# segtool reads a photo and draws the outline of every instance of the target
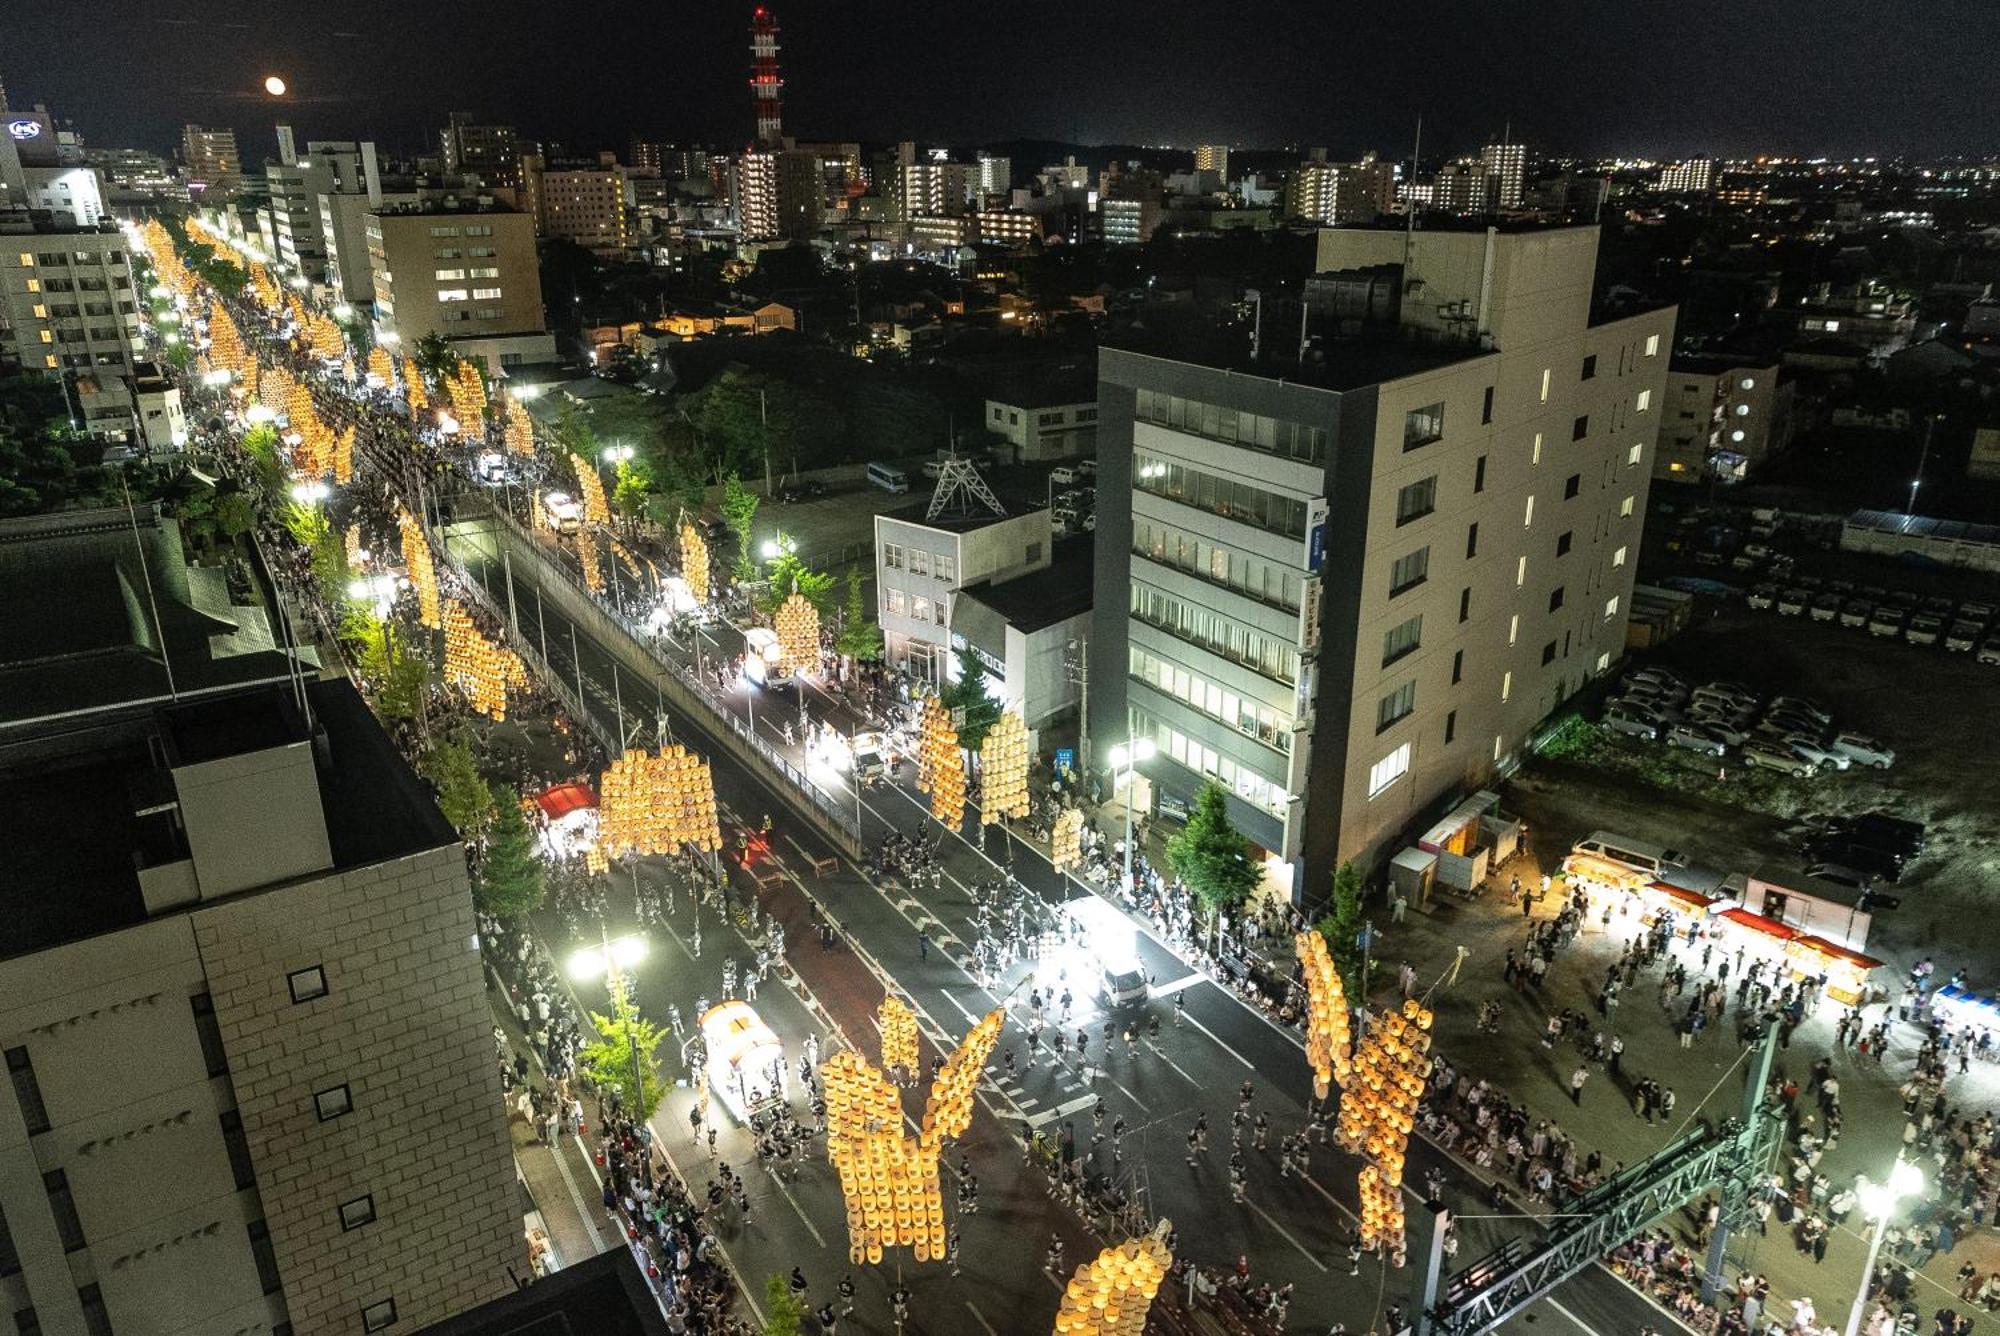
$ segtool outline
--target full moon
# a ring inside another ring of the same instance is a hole
[[[287,90],[287,83],[281,76],[271,75],[264,80],[264,88],[271,96],[283,96]]]

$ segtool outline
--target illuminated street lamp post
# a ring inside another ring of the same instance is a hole
[[[1123,800],[1124,820],[1123,884],[1128,893],[1133,885],[1132,859],[1133,855],[1132,796],[1130,788],[1137,764],[1152,757],[1156,751],[1155,744],[1149,738],[1139,738],[1112,748],[1108,756],[1115,774],[1121,771],[1125,774],[1126,787]]]
[[[1893,1165],[1886,1182],[1878,1184],[1862,1179],[1857,1194],[1864,1210],[1876,1217],[1857,1295],[1844,1328],[1844,1336],[1857,1336],[1868,1297],[1871,1279],[1890,1217],[1899,1201],[1922,1190],[1924,1182],[1921,1170],[1899,1157]]]
[[[601,926],[600,946],[582,948],[572,955],[569,966],[572,977],[584,982],[604,977],[611,996],[613,1013],[625,1021],[629,1043],[634,1094],[639,1107],[637,1120],[640,1126],[646,1126],[644,1071],[638,1044],[636,1007],[627,992],[627,973],[647,956],[648,944],[644,937],[633,933],[612,940]],[[629,1006],[631,1014],[622,1016]]]

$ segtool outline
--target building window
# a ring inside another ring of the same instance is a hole
[[[17,1101],[21,1109],[27,1132],[32,1136],[47,1132],[51,1125],[33,1068],[30,1054],[24,1046],[6,1050],[7,1065]]]
[[[325,1122],[344,1116],[353,1110],[350,1086],[344,1083],[315,1092],[314,1097],[315,1110],[319,1120]]]
[[[1635,413],[1643,413],[1649,410],[1651,401],[1651,389],[1643,389],[1638,392],[1635,403]]]
[[[1399,527],[1434,512],[1437,478],[1432,476],[1404,486],[1398,490],[1396,509],[1396,523]]]
[[[287,979],[291,998],[294,1004],[300,1004],[325,996],[328,991],[323,965],[314,965],[288,974]]]
[[[475,300],[500,300],[503,296],[503,290],[498,287],[475,287],[472,291],[472,295]]]
[[[936,558],[936,578],[947,583],[955,583],[956,577],[956,560],[953,555],[939,553]]]
[[[1458,622],[1462,624],[1469,620],[1471,587],[1462,588],[1459,606]]]
[[[1541,462],[1543,439],[1543,433],[1537,431],[1533,437],[1531,457],[1531,463],[1538,466]]]
[[[1414,703],[1416,692],[1416,684],[1413,680],[1402,685],[1378,702],[1378,717],[1377,730],[1378,734],[1385,731],[1399,721],[1414,712]]]
[[[436,295],[437,301],[444,303],[463,302],[469,300],[469,294],[466,288],[453,288],[451,289],[438,289]]]
[[[1512,677],[1511,670],[1503,673],[1501,700],[1503,704],[1508,702],[1511,696],[1511,681]]]
[[[1587,414],[1576,418],[1573,424],[1572,441],[1583,441],[1587,435],[1589,427],[1589,418]]]
[[[1573,499],[1580,494],[1581,474],[1572,474],[1565,480],[1564,499]]]
[[[933,605],[935,624],[941,627],[947,624],[948,601],[944,598],[939,598],[934,601]]]
[[[1641,461],[1643,450],[1643,443],[1635,443],[1628,449],[1628,466],[1637,466]]]
[[[1524,528],[1532,527],[1535,505],[1535,496],[1531,494],[1527,496],[1524,508]]]
[[[1476,557],[1478,538],[1478,523],[1472,523],[1468,528],[1466,547],[1466,559],[1470,560]]]
[[[901,546],[896,544],[884,544],[883,553],[883,565],[885,569],[900,569],[903,563],[903,550]]]
[[[16,1310],[14,1317],[17,1336],[42,1336],[43,1329],[40,1324],[36,1310],[30,1306]]]
[[[1548,603],[1548,611],[1553,612],[1558,611],[1564,606],[1565,598],[1565,586],[1558,586],[1551,592]]]
[[[1519,620],[1519,613],[1510,614],[1509,624],[1508,643],[1510,647],[1516,644],[1518,640]]]
[[[205,991],[193,995],[190,1000],[198,1037],[205,1062],[207,1075],[212,1078],[227,1075],[228,1064],[221,1033],[214,1011],[211,995]]]
[[[372,1333],[387,1330],[397,1322],[397,1310],[393,1298],[387,1298],[366,1306],[362,1310],[363,1332]]]
[[[1473,491],[1476,495],[1484,491],[1486,478],[1487,456],[1482,454],[1475,460],[1475,475],[1473,487]]]
[[[1448,746],[1455,740],[1456,722],[1456,710],[1447,712],[1444,734],[1444,743]]]
[[[1462,682],[1464,661],[1464,650],[1460,649],[1454,652],[1451,675],[1451,684],[1456,685]]]
[[[1369,799],[1377,796],[1405,774],[1410,769],[1411,743],[1405,742],[1370,767],[1368,794]]]
[[[60,1240],[65,1252],[72,1253],[83,1249],[87,1243],[64,1170],[56,1169],[43,1174],[44,1184]]]
[[[1630,517],[1634,512],[1635,496],[1629,495],[1621,501],[1620,514],[1621,517]]]
[[[1583,358],[1580,377],[1581,381],[1588,381],[1595,378],[1597,365],[1597,357],[1594,353]]]
[[[1517,557],[1516,588],[1524,587],[1527,573],[1527,556],[1523,554]]]
[[[1426,546],[1397,559],[1392,565],[1390,576],[1390,596],[1394,597],[1425,582],[1427,574],[1429,548]]]
[[[1661,337],[1657,334],[1651,334],[1646,337],[1643,355],[1650,358],[1657,354]]]
[[[1613,595],[1606,603],[1604,609],[1604,618],[1608,620],[1616,616],[1620,606],[1620,596]]]
[[[96,1282],[78,1288],[78,1299],[83,1312],[88,1336],[113,1336],[113,1331],[100,1287]]]
[[[897,616],[908,616],[908,598],[904,591],[896,589],[889,589],[886,593],[886,607],[889,614]]]
[[[434,279],[439,282],[462,281],[466,278],[463,268],[441,268],[434,271]]]
[[[1026,545],[1024,555],[1025,563],[1032,564],[1039,562],[1043,555],[1043,544],[1039,540]]]
[[[1406,412],[1403,450],[1413,450],[1437,441],[1443,435],[1444,403],[1440,401]]]
[[[1543,667],[1551,664],[1556,657],[1557,647],[1556,641],[1552,640],[1544,646],[1541,660]]]
[[[930,573],[930,559],[931,555],[927,550],[913,548],[908,550],[908,569],[913,576],[928,577]]]
[[[1544,367],[1541,372],[1539,398],[1540,403],[1547,403],[1550,395],[1552,370]]]
[[[1420,613],[1392,628],[1385,636],[1382,662],[1385,667],[1420,647],[1422,618]]]
[[[1573,531],[1564,531],[1558,538],[1556,546],[1556,556],[1560,557],[1569,553],[1572,549]]]
[[[1482,411],[1482,425],[1492,424],[1493,416],[1495,389],[1492,385],[1484,389]]]
[[[339,1221],[344,1232],[363,1227],[373,1222],[376,1218],[375,1205],[371,1194],[366,1194],[340,1204],[338,1208]]]
[[[219,1123],[232,1170],[235,1188],[240,1192],[255,1187],[255,1172],[239,1110],[231,1109],[220,1114]]]
[[[281,1292],[282,1283],[266,1220],[258,1219],[250,1222],[247,1228],[248,1235],[263,1294],[269,1295]]]
[[[17,1274],[23,1269],[17,1249],[3,1212],[0,1212],[0,1279]]]
[[[1609,669],[1610,663],[1610,655],[1608,651],[1600,654],[1596,662],[1596,671],[1601,673]]]
[[[1613,552],[1611,564],[1613,568],[1622,567],[1625,563],[1627,556],[1627,547],[1622,545]]]
[[[911,603],[911,615],[917,621],[930,622],[932,618],[932,602],[929,598],[922,596],[913,596]]]

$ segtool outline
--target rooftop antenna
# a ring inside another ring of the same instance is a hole
[[[1006,518],[1007,512],[970,460],[958,454],[953,446],[942,463],[942,469],[926,514],[927,521],[934,520],[948,511],[961,514],[971,514],[976,508],[975,503],[982,504],[997,517]]]
[[[1414,194],[1421,150],[1422,117],[1419,112],[1416,124],[1408,191],[1406,199],[1406,234],[1403,259],[1404,274],[1406,286],[1413,247],[1413,235],[1416,228],[1417,202]]]

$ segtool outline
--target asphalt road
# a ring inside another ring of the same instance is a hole
[[[1308,1175],[1280,1177],[1275,1144],[1304,1123],[1311,1080],[1298,1042],[1142,932],[1133,943],[1155,988],[1147,1006],[1113,1018],[1122,1033],[1103,1057],[1104,1004],[1088,981],[1095,961],[1079,952],[1019,964],[988,988],[967,965],[974,936],[972,887],[995,879],[1006,865],[1050,904],[1091,895],[1017,840],[991,835],[992,859],[961,837],[944,843],[939,887],[877,887],[843,859],[833,876],[814,876],[811,860],[830,855],[802,820],[778,821],[778,875],[755,893],[785,928],[789,954],[811,1003],[775,986],[762,989],[755,1005],[795,1057],[806,1035],[818,1035],[823,1055],[844,1041],[875,1053],[874,1009],[891,986],[916,1009],[929,1058],[953,1045],[979,1015],[1003,1005],[1011,1018],[963,1149],[981,1183],[981,1211],[963,1220],[962,1277],[906,1261],[901,1269],[916,1296],[911,1331],[1044,1330],[1060,1293],[1041,1267],[1051,1233],[1066,1237],[1066,1268],[1099,1246],[1024,1164],[1020,1144],[1026,1129],[1073,1127],[1087,1155],[1096,1100],[1106,1104],[1105,1129],[1126,1122],[1118,1159],[1108,1136],[1094,1153],[1104,1172],[1180,1228],[1180,1253],[1219,1267],[1247,1255],[1255,1278],[1297,1284],[1289,1329],[1318,1330],[1338,1319],[1362,1331],[1390,1304],[1409,1309],[1416,1265],[1398,1272],[1364,1257],[1359,1276],[1348,1276],[1345,1246],[1354,1222],[1356,1161],[1330,1146],[1315,1147]],[[897,1269],[848,1266],[842,1204],[832,1167],[816,1156],[787,1183],[758,1169],[746,1135],[734,1130],[721,1139],[722,1154],[752,1174],[752,1215],[723,1240],[756,1299],[764,1277],[800,1264],[820,1296],[850,1270],[861,1290],[861,1330],[889,1330],[887,1295]],[[722,958],[753,955],[735,928],[702,911],[702,957],[692,955],[694,911],[684,895],[670,917],[670,937],[640,970],[640,1000],[650,1014],[663,1017],[670,1002],[692,1018],[697,997],[719,998]],[[580,632],[569,656],[570,623],[538,591],[527,562],[514,562],[514,595],[523,627],[545,627],[555,665],[578,664],[593,711],[614,728],[621,699],[629,728],[652,704],[635,706],[628,672],[614,690],[610,657]],[[1515,1321],[1559,1330],[1634,1332],[1671,1321],[1614,1277],[1592,1270]],[[1006,1076],[1001,1053],[1024,1057],[1028,995],[1035,985],[1076,996],[1070,1028],[1088,1026],[1097,1081],[1087,1085],[1076,1053]],[[671,719],[675,734],[711,755],[720,801],[735,815],[782,811],[783,798],[699,737],[704,720]],[[1248,1202],[1231,1201],[1226,1170],[1230,1121],[1245,1079],[1256,1085],[1252,1110],[1268,1117],[1271,1149],[1257,1151],[1247,1130]],[[893,830],[938,833],[919,797],[899,785],[864,795],[864,845]],[[688,1093],[679,1091],[655,1121],[668,1152],[699,1191],[709,1177],[706,1148],[688,1134]],[[1486,1218],[1483,1193],[1451,1163],[1417,1141],[1409,1154],[1410,1183],[1441,1164],[1453,1209]],[[1483,1218],[1463,1221],[1459,1261],[1470,1261],[1534,1222]],[[454,549],[505,607],[504,574],[489,539],[454,537]],[[1185,1164],[1187,1131],[1203,1111],[1211,1127],[1208,1153],[1193,1170]],[[815,908],[841,925],[841,949],[823,954],[810,927]],[[1121,1038],[1129,1020],[1139,1028],[1136,1054]],[[1157,1041],[1147,1034],[1148,1011],[1162,1021]],[[1183,1000],[1185,1024],[1174,1025],[1173,995]],[[751,894],[750,878],[735,874],[738,894]],[[1420,1203],[1405,1189],[1414,1230]],[[910,1094],[905,1112],[920,1114],[920,1095]]]

